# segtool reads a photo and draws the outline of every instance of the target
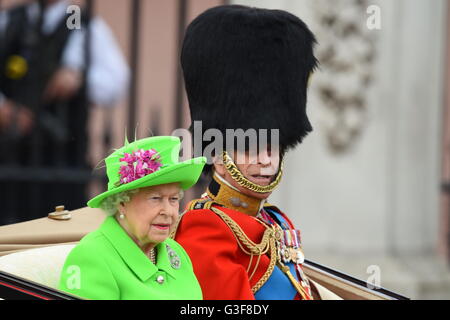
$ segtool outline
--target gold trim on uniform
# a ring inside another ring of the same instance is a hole
[[[270,260],[268,268],[264,274],[252,288],[254,294],[267,282],[277,264],[283,272],[284,272],[303,299],[307,300],[311,299],[306,291],[291,273],[289,267],[286,266],[279,260],[277,243],[276,239],[279,234],[277,231],[277,227],[268,225],[256,218],[254,219],[262,224],[266,229],[259,244],[254,243],[244,232],[240,226],[225,213],[219,209],[211,206],[211,210],[217,214],[227,225],[231,230],[236,239],[239,246],[244,253],[250,256],[249,264],[247,268],[247,272],[249,276],[250,281],[257,269],[261,256],[268,253]],[[254,255],[258,256],[256,264],[251,273],[249,274]]]
[[[277,248],[275,242],[274,232],[273,228],[269,227],[258,219],[254,219],[266,227],[266,228],[261,241],[259,244],[254,243],[245,233],[240,226],[225,213],[219,209],[211,206],[211,210],[215,212],[227,225],[231,230],[236,239],[239,246],[244,253],[250,256],[249,264],[247,268],[247,272],[249,275],[249,280],[253,277],[258,267],[261,256],[269,252],[270,252],[270,260],[268,268],[264,274],[252,288],[252,292],[256,293],[264,284],[268,280],[274,269],[277,261]],[[252,264],[253,258],[255,255],[259,257],[251,273],[250,272],[250,268]]]
[[[260,262],[261,256],[266,254],[270,259],[268,268],[257,282],[252,288],[253,295],[267,282],[277,265],[286,275],[302,298],[306,300],[311,298],[307,292],[291,273],[289,267],[283,264],[280,254],[280,243],[283,237],[283,231],[281,227],[277,225],[270,225],[265,223],[256,217],[263,206],[272,206],[264,201],[244,195],[230,186],[216,175],[213,175],[213,179],[219,184],[219,190],[215,197],[209,189],[206,192],[207,198],[194,200],[187,206],[187,211],[198,209],[207,209],[211,210],[219,216],[226,224],[230,229],[236,240],[241,250],[251,257],[246,270],[250,281],[256,272]],[[254,217],[256,221],[263,225],[265,229],[262,239],[260,243],[255,243],[250,239],[236,222],[224,212],[218,208],[211,205],[218,204]],[[178,223],[174,231],[178,228]],[[309,286],[305,282],[305,287]],[[253,261],[256,257],[256,262]]]

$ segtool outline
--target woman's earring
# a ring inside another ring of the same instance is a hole
[[[121,212],[120,211],[119,219],[123,220],[125,217],[125,215]]]

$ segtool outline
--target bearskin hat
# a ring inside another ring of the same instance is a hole
[[[202,132],[214,127],[225,133],[225,129],[279,129],[279,142],[282,149],[286,150],[298,144],[312,129],[306,113],[307,90],[308,78],[318,64],[312,49],[317,41],[305,23],[296,16],[285,11],[254,8],[238,5],[225,5],[208,9],[192,21],[186,31],[181,54],[181,61],[192,122],[190,128],[192,132],[194,121],[202,121]]]

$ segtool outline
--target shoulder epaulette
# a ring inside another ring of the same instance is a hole
[[[210,209],[213,204],[219,205],[219,204],[208,198],[203,198],[199,199],[196,199],[191,201],[187,207],[187,211],[193,210],[206,209]]]
[[[190,201],[187,205],[185,211],[182,212],[179,217],[174,228],[169,237],[173,239],[174,239],[177,232],[178,226],[181,220],[185,213],[192,210],[209,209],[210,209],[213,204],[215,204],[219,205],[219,204],[208,198],[201,198],[199,199],[195,199]]]

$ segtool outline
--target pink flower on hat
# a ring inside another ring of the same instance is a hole
[[[120,184],[125,184],[141,178],[147,175],[157,171],[163,166],[159,161],[160,157],[157,151],[153,149],[147,150],[140,149],[131,153],[124,153],[124,156],[119,160],[124,163],[119,170],[120,180]]]

